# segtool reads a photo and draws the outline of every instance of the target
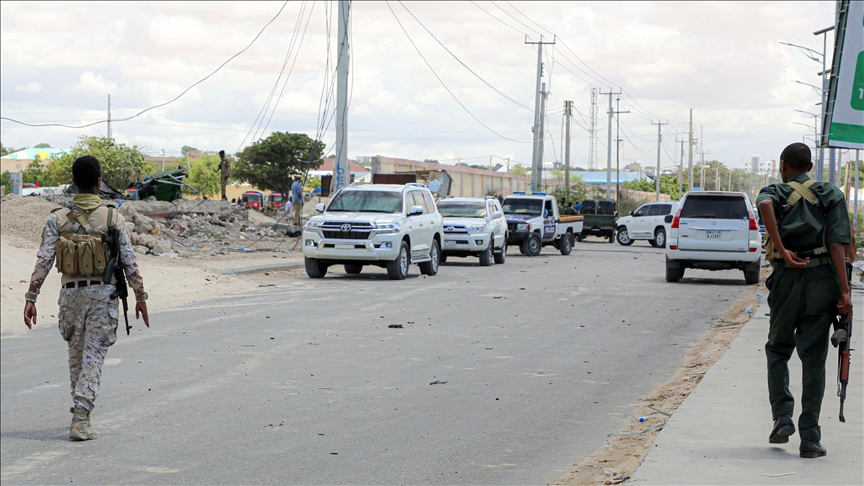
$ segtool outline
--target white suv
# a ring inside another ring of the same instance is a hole
[[[761,240],[754,207],[746,194],[734,192],[688,192],[684,196],[671,224],[666,253],[666,281],[678,282],[687,268],[714,270],[739,269],[744,271],[746,284],[759,283],[761,262]]]
[[[443,231],[443,222],[428,189],[421,184],[412,183],[401,185],[356,183],[340,190],[334,197],[325,211],[324,204],[317,205],[315,209],[324,214],[312,217],[305,226],[302,237],[306,273],[311,278],[320,278],[325,275],[329,266],[342,264],[347,274],[359,274],[365,264],[386,268],[390,278],[401,280],[407,276],[410,263],[418,263],[422,274],[434,275],[438,272]]]
[[[670,227],[671,219],[666,217],[674,214],[679,206],[677,200],[667,202],[658,202],[641,205],[636,211],[631,212],[629,216],[625,216],[617,219],[616,223],[618,227],[616,237],[619,244],[626,246],[632,245],[635,240],[647,240],[653,247],[665,248]]]
[[[444,236],[441,261],[444,262],[448,256],[465,257],[478,255],[481,266],[488,266],[494,263],[505,264],[507,245],[507,223],[499,203],[496,199],[490,196],[485,198],[455,198],[440,200],[437,205],[438,210],[444,219]]]

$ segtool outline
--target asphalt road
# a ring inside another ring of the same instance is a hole
[[[254,293],[198,302],[195,307],[162,312],[152,301],[151,330],[136,323],[131,337],[122,335],[109,351],[93,425],[100,439],[78,444],[66,439],[71,415],[65,344],[46,315],[37,329],[22,337],[2,336],[0,480],[4,483],[243,484],[283,483],[294,484],[540,484],[564,474],[573,463],[600,446],[651,389],[668,379],[681,364],[684,353],[732,303],[747,292],[742,272],[689,271],[679,284],[666,284],[662,251],[641,242],[626,248],[591,238],[565,257],[548,247],[535,259],[511,252],[506,264],[479,268],[475,259],[451,259],[435,277],[421,278],[415,265],[405,281],[388,281],[384,271],[375,267],[351,277],[334,267],[325,279],[291,278]]]

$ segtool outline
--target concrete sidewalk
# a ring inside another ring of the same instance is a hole
[[[768,397],[764,348],[768,328],[768,305],[763,297],[752,318],[740,332],[724,355],[708,372],[698,386],[672,416],[630,482],[637,485],[708,484],[755,484],[786,485],[793,484],[864,485],[864,365],[864,293],[860,288],[853,291],[853,302],[856,306],[852,345],[852,364],[845,408],[846,424],[838,421],[839,400],[836,396],[837,349],[830,346],[827,367],[826,390],[821,413],[822,443],[828,450],[828,456],[815,459],[803,459],[798,456],[799,434],[792,435],[788,444],[768,444],[768,437],[773,425]],[[796,353],[789,361],[791,390],[796,399],[795,422],[800,411],[801,365]]]

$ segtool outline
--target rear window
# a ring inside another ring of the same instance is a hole
[[[748,219],[749,215],[746,203],[742,197],[734,196],[711,195],[709,196],[703,196],[687,197],[681,211],[680,218],[703,219]]]

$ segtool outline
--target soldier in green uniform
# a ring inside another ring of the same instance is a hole
[[[794,397],[789,390],[788,361],[796,348],[803,368],[801,411],[798,422],[801,439],[799,451],[801,457],[813,458],[826,455],[827,451],[821,444],[819,418],[824,391],[830,327],[836,315],[848,315],[852,309],[850,288],[846,278],[843,245],[851,242],[851,234],[844,194],[834,184],[811,181],[806,173],[812,169],[810,148],[802,143],[794,143],[785,148],[780,157],[779,171],[784,183],[771,185],[762,189],[757,199],[758,208],[774,248],[767,248],[773,258],[774,273],[768,278],[770,318],[768,340],[766,344],[769,396],[775,425],[769,437],[769,443],[787,443],[795,428],[793,420]]]

